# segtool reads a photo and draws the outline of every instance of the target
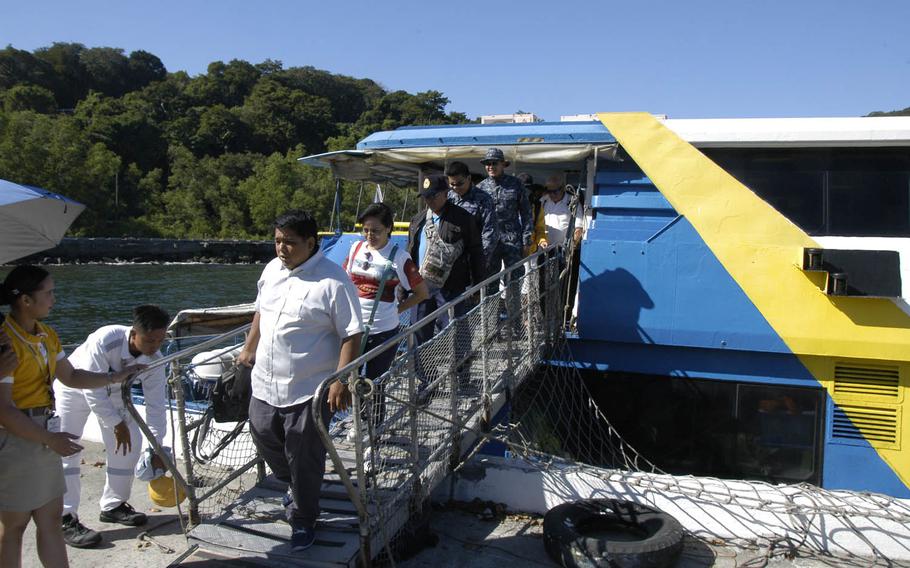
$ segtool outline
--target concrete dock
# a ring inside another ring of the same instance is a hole
[[[487,507],[460,504],[456,506],[435,506],[431,519],[431,529],[438,539],[437,543],[422,550],[410,559],[397,562],[397,566],[404,568],[452,568],[481,567],[500,568],[508,563],[523,566],[557,566],[547,557],[543,546],[541,517],[519,514],[491,514]],[[97,548],[85,550],[68,548],[70,564],[73,568],[98,568],[112,566],[119,568],[164,568],[177,561],[188,548],[176,510],[159,508],[150,502],[144,482],[135,481],[130,503],[149,517],[147,526],[134,528],[98,522],[98,501],[104,485],[105,450],[102,444],[85,442],[86,449],[83,453],[80,517],[86,526],[102,532],[105,541]],[[766,563],[762,551],[708,545],[689,539],[676,568],[729,567],[749,565],[818,567],[840,565],[833,559],[795,559],[771,558]],[[34,525],[26,532],[23,554],[23,567],[40,567],[35,547]],[[244,562],[226,562],[222,559],[188,560],[184,565],[195,568],[212,568],[220,566],[252,566]]]

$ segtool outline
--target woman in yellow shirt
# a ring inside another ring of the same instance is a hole
[[[3,322],[0,337],[0,530],[0,566],[21,566],[22,535],[31,519],[36,523],[38,556],[45,567],[68,566],[68,561],[61,528],[62,498],[65,488],[61,458],[82,449],[71,434],[54,431],[52,381],[56,377],[68,386],[76,388],[99,388],[114,382],[121,382],[142,367],[131,367],[117,373],[96,373],[74,369],[67,360],[54,330],[38,321],[47,316],[54,304],[54,281],[46,270],[33,266],[18,266],[9,273],[0,288],[0,304],[10,304],[10,312]]]

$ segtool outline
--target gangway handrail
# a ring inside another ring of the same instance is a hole
[[[483,305],[489,285],[502,281],[512,281],[515,272],[533,267],[540,268],[539,258],[545,257],[554,262],[558,255],[560,247],[554,246],[539,250],[475,284],[453,299],[440,306],[425,317],[403,329],[393,337],[353,360],[324,379],[317,388],[311,406],[314,422],[336,472],[358,514],[361,543],[360,555],[363,565],[370,565],[370,526],[365,493],[365,471],[363,461],[363,440],[359,434],[362,430],[360,408],[361,387],[357,378],[360,370],[364,364],[390,349],[397,348],[404,341],[408,341],[408,350],[413,352],[416,346],[415,334],[425,326],[432,325],[442,314],[448,314],[454,320],[454,307],[465,302],[479,292]],[[328,389],[337,380],[349,386],[353,397],[351,414],[356,435],[354,441],[357,458],[356,463],[359,486],[355,487],[336,448],[330,432],[324,425],[322,402]]]
[[[394,336],[379,345],[357,357],[348,364],[330,375],[323,382],[329,381],[360,368],[368,361],[383,353],[394,345],[396,346],[416,329],[420,329],[430,322],[435,321],[451,307],[461,303],[467,298],[475,294],[492,283],[500,281],[505,274],[511,275],[515,270],[526,267],[532,261],[542,256],[555,255],[557,247],[549,247],[544,249],[536,251],[530,255],[492,275],[467,289],[457,297],[447,302],[417,322],[413,322]]]

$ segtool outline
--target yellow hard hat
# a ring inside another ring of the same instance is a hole
[[[172,477],[165,475],[152,480],[148,484],[148,494],[152,502],[162,507],[174,507],[185,500],[186,496],[185,492],[182,487],[176,484]]]

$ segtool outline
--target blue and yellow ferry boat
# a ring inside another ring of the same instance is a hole
[[[332,168],[338,178],[408,186],[454,160],[465,161],[476,175],[484,172],[479,160],[488,147],[500,147],[511,162],[509,173],[527,172],[538,179],[560,172],[578,192],[585,211],[584,237],[579,250],[577,301],[570,336],[573,364],[581,368],[600,404],[628,440],[667,472],[782,482],[808,482],[825,488],[869,491],[910,498],[910,410],[907,405],[910,380],[910,313],[906,304],[910,246],[910,117],[672,120],[643,113],[603,113],[558,123],[500,124],[411,127],[371,134],[351,150],[301,158],[303,164]]]

